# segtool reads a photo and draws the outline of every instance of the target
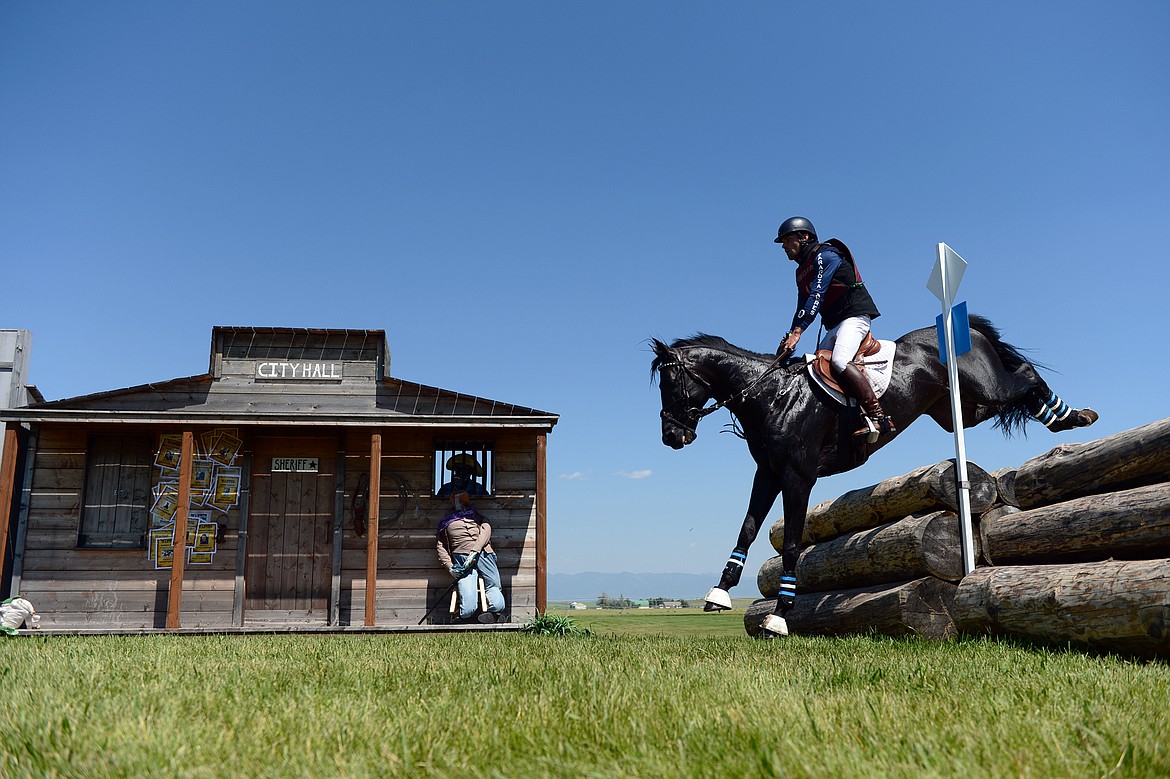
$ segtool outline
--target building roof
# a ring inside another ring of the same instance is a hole
[[[52,401],[33,402],[19,408],[0,410],[0,420],[19,422],[94,422],[229,425],[291,424],[310,426],[352,426],[519,427],[551,430],[559,416],[548,412],[389,377],[390,354],[384,331],[289,328],[214,327],[209,373]]]

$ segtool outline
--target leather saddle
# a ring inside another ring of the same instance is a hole
[[[833,375],[830,362],[832,354],[831,350],[824,349],[816,351],[812,364],[815,371],[830,388],[850,398],[849,393],[843,390]],[[862,342],[853,360],[863,372],[865,371],[864,358],[876,355],[881,349],[881,345],[878,340],[873,337],[872,332],[868,332]]]

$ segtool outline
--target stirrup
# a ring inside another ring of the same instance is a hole
[[[862,414],[861,418],[863,422],[863,427],[855,431],[853,435],[856,437],[864,436],[867,443],[872,444],[876,442],[880,436],[880,432],[874,421],[868,415]]]
[[[872,417],[868,414],[862,413],[861,417],[864,423],[864,427],[854,432],[855,436],[865,436],[867,443],[871,444],[876,443],[881,434],[892,434],[896,431],[891,419],[886,415]]]

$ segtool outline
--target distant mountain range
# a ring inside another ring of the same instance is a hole
[[[573,574],[549,574],[547,580],[547,601],[580,601],[592,603],[604,592],[607,596],[634,599],[662,598],[673,599],[701,600],[715,582],[710,574],[664,573],[610,573],[585,572]]]

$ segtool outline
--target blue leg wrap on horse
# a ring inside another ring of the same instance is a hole
[[[1072,410],[1065,402],[1054,393],[1051,400],[1046,404],[1058,420],[1063,420],[1071,414]]]
[[[721,579],[721,589],[728,589],[738,585],[747,556],[746,552],[735,550],[731,554],[722,574]]]
[[[794,601],[796,593],[796,577],[793,575],[781,575],[778,597],[781,603],[787,607],[791,607]]]
[[[1047,426],[1051,427],[1058,422],[1064,421],[1075,411],[1055,393],[1051,393],[1049,398],[1042,402],[1038,410],[1031,412],[1033,416]]]

